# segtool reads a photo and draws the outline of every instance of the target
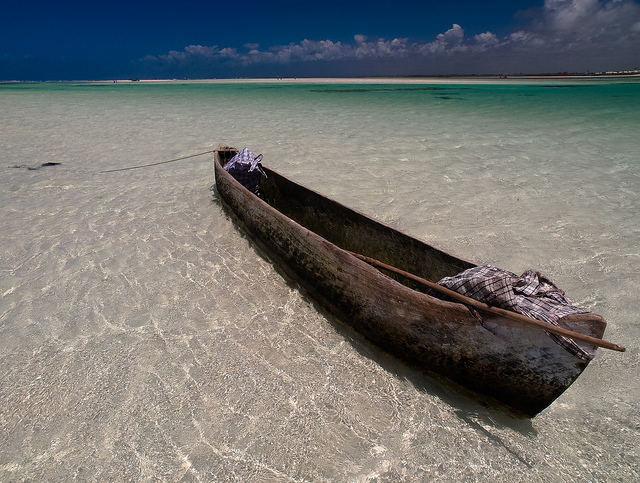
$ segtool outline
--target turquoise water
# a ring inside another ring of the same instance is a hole
[[[0,217],[2,221],[0,283],[0,481],[136,480],[329,481],[631,481],[639,479],[640,406],[638,312],[640,207],[640,81],[634,79],[422,80],[244,81],[0,84]],[[624,354],[602,350],[576,383],[549,408],[531,421],[514,420],[402,366],[327,317],[264,259],[224,213],[213,190],[212,154],[142,169],[107,173],[102,171],[156,163],[211,150],[220,142],[264,153],[264,163],[327,195],[464,258],[521,272],[533,267],[550,276],[575,303],[604,316],[610,322],[604,338],[628,347]],[[63,164],[33,170],[49,161]]]

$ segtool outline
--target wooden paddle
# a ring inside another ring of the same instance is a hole
[[[353,256],[371,265],[400,275],[406,278],[421,284],[429,288],[440,292],[464,304],[475,308],[494,313],[531,325],[538,327],[553,333],[584,342],[588,343],[594,346],[622,352],[626,351],[626,348],[610,342],[556,326],[527,316],[496,307],[491,306],[477,300],[470,298],[452,290],[392,266],[366,256],[346,250]]]

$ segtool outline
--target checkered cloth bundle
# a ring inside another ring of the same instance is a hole
[[[484,265],[471,268],[455,276],[442,279],[438,284],[464,295],[492,306],[498,307],[516,312],[535,319],[541,320],[559,327],[558,319],[567,315],[587,312],[577,307],[573,306],[571,300],[566,297],[563,292],[548,279],[536,271],[528,270],[519,277],[512,273],[489,265]],[[547,332],[550,337],[572,354],[583,360],[591,360],[594,356],[576,344],[573,340],[563,336]]]
[[[260,185],[260,176],[267,176],[260,164],[262,158],[262,154],[256,155],[247,148],[245,148],[233,157],[223,168],[229,173],[247,189],[257,195],[260,195],[259,183]]]

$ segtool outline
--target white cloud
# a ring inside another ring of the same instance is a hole
[[[453,24],[452,28],[443,33],[437,35],[436,40],[430,43],[421,46],[420,51],[423,53],[442,53],[460,51],[464,50],[463,42],[464,38],[464,30],[459,24]]]
[[[354,56],[359,59],[390,57],[403,57],[410,51],[410,47],[406,38],[402,39],[397,38],[390,41],[381,38],[371,42],[366,42],[364,36],[356,36],[357,47],[354,52]]]
[[[473,39],[478,43],[486,45],[492,44],[496,45],[499,41],[496,35],[490,32],[487,32],[476,35]]]
[[[212,57],[219,53],[217,46],[210,47],[199,45],[190,45],[185,48],[185,52],[192,55],[208,57]]]
[[[344,57],[348,47],[344,46],[341,42],[334,42],[330,40],[314,41],[306,39],[297,44],[292,43],[286,46],[272,48],[269,53],[265,53],[264,60],[285,63],[296,61],[338,60]]]
[[[473,37],[473,40],[475,44],[471,46],[471,49],[476,52],[483,52],[497,47],[500,43],[500,41],[496,35],[490,32],[483,32],[485,33],[478,34]]]
[[[154,63],[159,64],[187,64],[199,60],[233,59],[238,57],[237,49],[229,48],[220,49],[216,46],[189,45],[182,51],[171,51],[167,54],[156,56],[146,56],[141,60],[148,64]]]
[[[600,6],[598,0],[545,0],[544,9],[548,19],[549,25],[552,29],[564,31],[579,28],[586,22],[589,22],[591,17],[597,14]]]
[[[545,25],[553,39],[559,37],[564,38],[568,37],[573,40],[582,41],[601,36],[613,37],[618,36],[624,36],[634,32],[635,25],[640,19],[640,5],[632,0],[611,0],[607,1],[595,0],[545,0],[544,7]]]
[[[464,35],[464,30],[461,26],[457,24],[453,24],[453,27],[444,33],[437,36],[438,41],[454,45],[458,45],[463,41]]]
[[[367,36],[365,35],[358,34],[354,36],[354,39],[358,45],[363,43],[367,40]]]

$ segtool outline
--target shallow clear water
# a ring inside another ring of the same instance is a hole
[[[0,241],[0,480],[76,480],[389,481],[443,480],[450,481],[634,481],[640,476],[638,353],[640,194],[640,81],[547,79],[523,81],[216,82],[21,84],[0,84]],[[213,189],[212,154],[142,169],[107,173],[101,171],[161,162],[213,149],[219,142],[264,153],[264,163],[327,195],[464,258],[521,272],[534,267],[551,277],[579,305],[604,316],[609,322],[605,338],[628,347],[626,353],[602,351],[571,388],[535,419],[524,422],[484,406],[382,354],[322,312],[262,256],[224,213]],[[47,161],[63,164],[29,171]]]

